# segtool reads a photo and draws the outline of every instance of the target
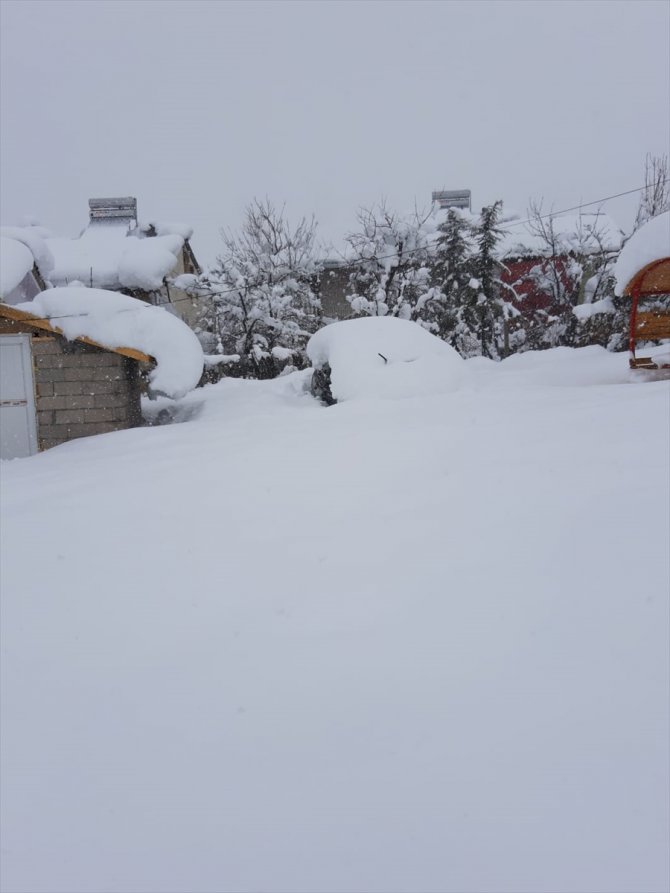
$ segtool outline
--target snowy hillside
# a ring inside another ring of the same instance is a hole
[[[127,431],[67,444],[33,458],[2,464],[2,606],[3,890],[79,893],[173,891],[496,891],[663,891],[668,889],[668,527],[670,402],[668,381],[631,380],[625,357],[594,348],[520,354],[502,363],[470,359],[460,389],[409,399],[362,398],[325,408],[304,392],[305,372],[267,382],[225,381],[193,393],[178,405],[183,424]]]

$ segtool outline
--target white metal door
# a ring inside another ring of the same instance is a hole
[[[17,458],[29,456],[37,452],[37,441],[36,420],[30,335],[0,335],[0,458],[5,459]]]

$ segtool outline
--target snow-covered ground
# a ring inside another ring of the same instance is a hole
[[[229,380],[194,393],[179,404],[184,424],[127,431],[72,443],[2,466],[2,889],[8,891],[152,891],[534,891],[664,891],[668,889],[668,530],[670,397],[668,381],[631,381],[625,355],[563,348],[503,361],[468,360],[466,382],[454,392],[398,400],[363,398],[324,408],[302,391],[304,372],[262,383]]]

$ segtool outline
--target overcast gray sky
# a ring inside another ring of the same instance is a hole
[[[428,203],[433,188],[472,188],[474,209],[501,197],[507,207],[524,211],[531,196],[557,209],[640,186],[645,153],[666,154],[670,137],[670,4],[665,0],[523,0],[519,2],[217,2],[213,0],[94,0],[1,0],[1,222],[15,223],[28,213],[61,235],[76,235],[86,221],[89,196],[137,195],[140,216],[187,222],[195,227],[194,247],[202,262],[214,259],[221,226],[236,227],[250,198],[269,196],[294,218],[315,212],[322,238],[338,244],[355,223],[355,209],[384,197],[399,210]],[[630,197],[604,206],[623,225],[628,225],[636,199]]]

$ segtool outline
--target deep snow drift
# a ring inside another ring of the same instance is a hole
[[[8,891],[430,891],[663,891],[668,889],[668,381],[632,381],[624,355],[565,348],[493,362],[468,360],[466,382],[455,392],[398,400],[358,399],[325,409],[304,392],[305,373],[261,383],[228,380],[192,394],[177,407],[185,424],[122,432],[70,443],[33,458],[2,464],[2,888]]]

